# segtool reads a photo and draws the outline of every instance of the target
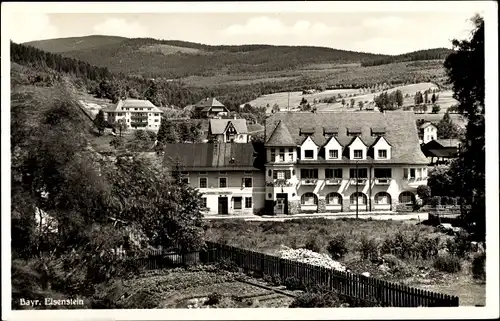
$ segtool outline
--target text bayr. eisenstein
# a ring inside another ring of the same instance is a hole
[[[84,303],[82,299],[59,299],[45,298],[45,305],[84,305]]]

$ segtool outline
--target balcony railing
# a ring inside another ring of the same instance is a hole
[[[266,182],[266,186],[271,187],[289,187],[293,185],[288,179],[275,179],[271,182]]]
[[[390,178],[376,178],[375,181],[375,185],[390,185],[390,183],[392,179]]]
[[[318,180],[319,179],[311,178],[305,178],[301,180],[302,185],[316,185]]]
[[[406,179],[408,185],[412,187],[416,187],[422,185],[426,185],[427,183],[427,178],[420,178],[411,177]]]
[[[340,178],[329,178],[328,180],[327,178],[325,184],[328,185],[340,185],[342,181],[342,179]]]
[[[366,184],[367,180],[367,178],[361,178],[355,179],[357,178],[351,178],[350,184],[351,183],[353,185],[361,185]]]

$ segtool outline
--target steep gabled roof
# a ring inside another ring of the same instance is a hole
[[[123,108],[147,108],[152,110],[147,110],[145,111],[149,111],[157,113],[163,113],[163,111],[158,107],[153,104],[148,100],[130,99],[127,99],[123,100],[119,100],[114,106],[107,108],[102,111],[107,112],[118,112],[126,110]],[[144,110],[142,111],[139,112],[144,112]]]
[[[297,142],[293,138],[284,122],[279,121],[277,125],[272,129],[267,132],[271,132],[268,139],[266,141],[265,146],[296,146]],[[266,128],[268,123],[266,122]]]
[[[245,119],[210,119],[209,124],[212,134],[216,135],[218,134],[222,134],[226,131],[227,125],[228,127],[230,122],[233,125],[236,130],[238,134],[247,134],[248,132],[246,121]]]
[[[458,147],[459,143],[460,145],[460,140],[458,139],[438,139],[436,140],[441,146],[446,147]]]
[[[420,126],[420,129],[424,129],[429,126],[431,125],[435,127],[436,127],[433,123],[429,122],[426,122]]]
[[[196,108],[203,108],[201,109],[208,107],[226,107],[215,98],[213,97],[208,97],[201,100],[197,103],[195,105]]]
[[[427,164],[428,162],[420,148],[415,116],[413,112],[397,111],[392,111],[384,113],[376,112],[360,111],[362,112],[318,112],[314,113],[306,112],[278,112],[269,116],[266,120],[266,139],[268,142],[274,133],[275,125],[281,121],[297,146],[303,138],[300,134],[300,127],[314,127],[316,135],[314,137],[314,141],[319,145],[323,147],[328,138],[317,133],[323,133],[323,127],[331,126],[340,128],[336,140],[343,146],[347,145],[352,141],[352,137],[347,135],[347,127],[361,127],[361,133],[360,137],[367,146],[372,146],[377,139],[371,135],[371,128],[378,127],[386,127],[386,132],[383,137],[392,145],[391,159],[386,162],[391,163],[420,164]],[[273,143],[279,144],[279,140],[275,142],[273,137]]]
[[[352,138],[352,140],[344,147],[348,147],[358,139],[367,147],[368,147],[369,149],[370,145],[366,144],[360,136],[356,136]]]
[[[373,142],[372,146],[375,146],[379,141],[383,139],[388,145],[392,147],[391,143],[386,139],[382,136],[378,136],[374,142]]]

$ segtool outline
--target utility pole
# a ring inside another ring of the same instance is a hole
[[[358,209],[359,203],[358,186],[358,161],[356,161],[356,220],[358,220]]]

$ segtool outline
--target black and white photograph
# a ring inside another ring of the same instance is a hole
[[[91,320],[282,319],[498,318],[498,194],[498,3],[493,1],[336,1],[203,2],[2,3],[2,123],[2,320]]]

